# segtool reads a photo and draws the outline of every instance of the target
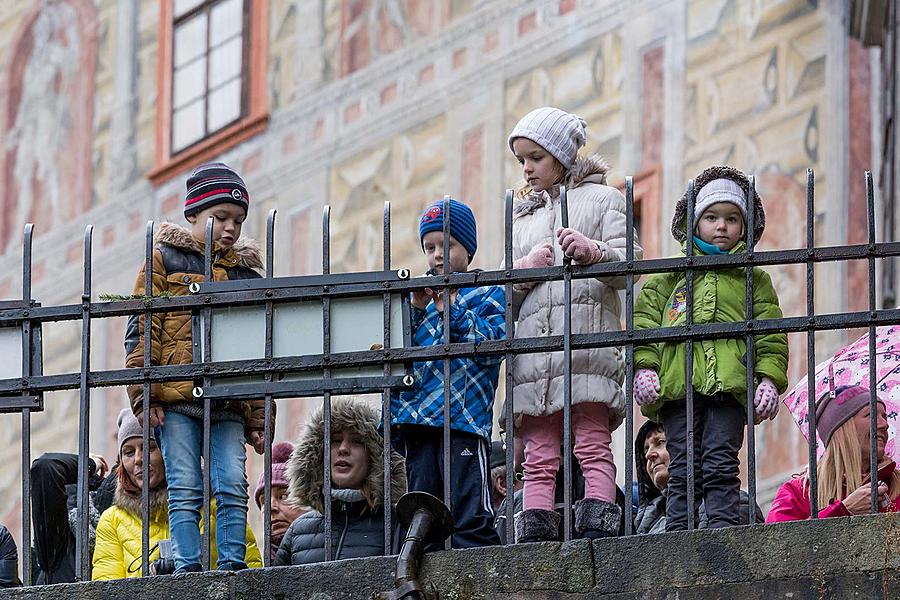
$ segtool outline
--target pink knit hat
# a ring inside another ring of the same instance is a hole
[[[290,442],[285,441],[276,443],[272,447],[272,471],[271,484],[273,488],[277,486],[288,487],[288,483],[285,475],[287,466],[287,462],[294,449],[294,445]],[[254,494],[255,500],[259,508],[263,509],[265,478],[264,471],[260,476]]]

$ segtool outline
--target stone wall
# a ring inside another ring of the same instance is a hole
[[[785,597],[795,600],[894,599],[900,596],[900,515],[890,514],[792,523],[590,541],[584,540],[441,552],[429,555],[423,565],[421,581],[431,599],[452,600],[508,598],[535,599],[602,598],[612,600],[716,600],[723,599],[766,600]],[[206,574],[67,585],[0,592],[1,600],[117,600],[121,598],[251,600],[367,600],[392,587],[393,558],[343,560],[328,564],[250,570],[234,574]]]

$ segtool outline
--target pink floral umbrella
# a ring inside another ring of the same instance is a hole
[[[877,369],[875,390],[878,397],[885,402],[889,431],[886,453],[900,464],[900,445],[897,440],[900,429],[900,325],[877,327],[875,343]],[[824,394],[844,385],[860,385],[869,388],[869,335],[864,336],[840,350],[831,358],[817,365],[815,369],[815,397],[819,398]],[[783,398],[784,403],[791,413],[804,436],[808,439],[808,384],[805,376]],[[817,454],[820,458],[824,452],[823,440],[817,439]]]

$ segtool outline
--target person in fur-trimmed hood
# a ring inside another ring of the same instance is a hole
[[[325,561],[325,502],[330,501],[332,512],[332,560],[384,555],[384,486],[383,439],[379,432],[379,411],[363,402],[346,399],[335,399],[331,406],[331,432],[325,432],[323,414],[321,408],[307,423],[288,462],[287,475],[290,500],[297,505],[308,506],[313,510],[298,517],[289,528],[276,555],[275,566],[306,564]],[[397,452],[391,452],[391,504],[395,504],[407,489],[404,460]],[[331,499],[324,499],[324,435],[331,435]],[[399,551],[399,530],[395,524],[390,554]]]
[[[207,222],[212,218],[212,279],[216,281],[259,278],[263,263],[258,245],[252,240],[240,237],[249,207],[249,194],[240,175],[223,163],[206,163],[195,168],[187,180],[184,214],[190,228],[165,223],[160,227],[152,257],[152,296],[187,295],[191,283],[205,280],[205,241]],[[192,397],[192,385],[190,380],[152,385],[150,399],[143,398],[143,386],[129,386],[128,392],[134,414],[142,420],[144,402],[149,402],[150,425],[156,428],[169,482],[168,510],[177,572],[201,570],[199,521],[202,505],[202,480],[200,466],[203,415],[201,402]],[[248,498],[245,441],[259,454],[263,454],[264,405],[262,400],[216,403],[212,411],[210,474],[218,511],[218,569],[231,570],[244,568]],[[152,313],[150,364],[155,365],[174,365],[192,363],[191,315],[183,310]],[[144,319],[143,315],[130,317],[126,334],[126,368],[144,367]],[[145,295],[145,272],[142,264],[134,288],[134,295]]]
[[[91,578],[95,580],[109,580],[141,576],[142,542],[142,483],[143,451],[142,427],[129,409],[123,409],[118,418],[118,437],[119,455],[115,471],[117,481],[112,505],[102,513],[96,531],[96,542],[93,555]],[[161,453],[151,430],[148,473],[150,491],[149,560],[152,564],[159,556],[158,542],[171,537],[167,515],[167,488],[166,475]],[[262,567],[260,552],[248,527],[247,532],[248,542],[245,559],[249,567]],[[215,562],[217,558],[215,542],[215,506],[211,512],[212,529],[211,562]]]
[[[694,403],[695,477],[694,514],[704,502],[710,528],[739,525],[739,451],[743,442],[743,428],[746,423],[747,357],[744,337],[694,341],[692,382]],[[664,425],[670,461],[666,509],[666,531],[687,529],[687,480],[685,343],[644,344],[635,348],[634,396],[645,416]],[[713,166],[703,171],[695,180],[694,231],[687,233],[687,194],[677,204],[672,224],[673,235],[682,245],[681,257],[686,254],[687,244],[692,244],[695,254],[720,255],[746,252],[748,212],[753,210],[753,240],[758,241],[764,232],[765,216],[761,199],[754,189],[752,195],[747,176],[729,166]],[[697,324],[745,321],[746,303],[746,268],[694,270],[693,322]],[[675,272],[652,275],[643,286],[635,305],[634,324],[636,329],[683,326],[686,322],[687,296],[685,274]],[[788,347],[786,334],[769,334],[755,337],[753,362],[755,387],[752,396],[757,419],[773,419],[777,412],[779,395],[787,386]],[[782,318],[778,297],[768,274],[760,268],[753,268],[753,320]]]
[[[533,110],[519,121],[508,138],[509,148],[520,163],[526,183],[514,203],[512,243],[515,268],[535,268],[562,264],[567,257],[580,266],[625,260],[627,238],[625,197],[606,182],[607,164],[598,156],[577,156],[586,141],[585,120],[554,107],[544,107]],[[575,533],[586,538],[616,535],[622,511],[615,503],[616,474],[611,445],[611,432],[623,421],[625,404],[622,386],[626,368],[620,348],[581,349],[572,353],[572,421],[575,453],[585,475],[586,497],[575,505]],[[561,459],[565,365],[563,352],[516,355],[511,365],[514,389],[514,415],[522,421],[518,432],[525,444],[524,481],[524,510],[515,520],[517,542],[556,539],[561,516],[553,510],[556,475]],[[621,308],[619,292],[625,285],[625,277],[600,277],[572,281],[571,333],[594,333],[621,329]],[[513,303],[518,319],[517,337],[557,336],[563,334],[565,314],[563,281],[515,285]],[[569,227],[562,226],[560,185],[567,187]],[[642,258],[642,251],[634,234],[634,259]]]

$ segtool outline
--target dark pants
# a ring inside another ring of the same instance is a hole
[[[739,451],[742,445],[746,418],[743,406],[730,394],[707,396],[695,392],[693,419],[694,445],[694,504],[695,526],[700,502],[704,501],[710,528],[738,525],[740,492],[739,467]],[[666,531],[687,530],[687,413],[685,400],[664,403],[659,415],[665,430],[667,450],[670,456],[669,475],[666,508]]]
[[[493,527],[493,510],[491,501],[488,454],[489,450],[487,442],[478,435],[457,431],[450,431],[450,507],[455,526],[451,540],[452,548],[465,548],[499,544],[499,539]],[[410,425],[399,425],[392,428],[392,447],[406,458],[406,469],[409,491],[424,491],[444,500],[443,484],[443,430],[437,427]]]

